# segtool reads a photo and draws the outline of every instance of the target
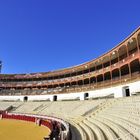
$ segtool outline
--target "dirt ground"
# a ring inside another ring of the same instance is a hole
[[[50,132],[48,128],[41,126],[43,127],[38,126],[33,123],[21,121],[14,120],[10,120],[2,119],[4,120],[0,120],[0,140],[43,140],[44,135],[45,136],[48,136]]]

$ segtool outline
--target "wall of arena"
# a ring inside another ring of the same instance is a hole
[[[16,100],[24,101],[26,97],[27,99],[28,97],[28,101],[54,101],[54,97],[57,97],[57,100],[83,100],[93,98],[102,98],[112,96],[116,98],[129,96],[134,95],[140,92],[140,81],[137,81],[137,82],[121,85],[114,87],[106,88],[98,90],[89,91],[85,92],[73,93],[66,94],[68,93],[63,94],[49,95],[38,95],[22,96],[0,96],[0,100],[5,100],[18,101]],[[131,95],[126,95],[126,90],[129,90],[129,94]]]
[[[49,128],[50,132],[54,131],[53,130],[53,124],[57,124],[60,128],[58,129],[62,130],[60,132],[60,139],[67,140],[69,139],[69,125],[67,123],[60,119],[52,117],[45,116],[39,115],[26,114],[18,113],[12,113],[2,112],[2,115],[0,112],[0,119],[7,119],[20,120],[29,122],[36,123],[36,125],[40,125],[39,126],[41,125],[46,127]],[[63,131],[61,127],[63,126]]]

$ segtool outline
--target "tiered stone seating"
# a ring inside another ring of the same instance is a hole
[[[80,135],[80,139],[79,138],[77,135],[77,133],[73,133],[72,137],[72,140],[78,140],[75,138],[78,138],[79,140],[87,140],[88,138],[86,133],[81,127],[78,123],[71,120],[72,121],[68,121],[79,131]],[[73,132],[73,130],[71,131]]]
[[[138,97],[132,97],[116,99],[107,99],[80,101],[69,101],[47,102],[28,102],[24,103],[20,102],[18,103],[10,102],[6,103],[4,102],[0,102],[0,108],[2,103],[3,106],[15,105],[18,108],[13,112],[28,113],[44,115],[47,115],[61,118],[65,120],[71,124],[72,126],[71,128],[72,140],[121,140],[128,140],[126,139],[133,140],[139,140],[140,138],[140,96],[136,96]]]
[[[110,127],[118,136],[119,137],[123,139],[125,139],[125,136],[130,132],[128,131],[122,126],[114,122],[109,119],[104,118],[100,117],[99,116],[98,121],[101,121],[99,122],[104,123]],[[130,139],[133,139],[133,137],[134,136],[130,135]]]
[[[102,135],[103,135],[105,140],[108,140],[106,139],[110,140],[114,140],[118,138],[115,132],[107,125],[99,121],[92,118],[87,118],[88,121],[92,124],[93,124],[99,128],[103,134],[99,134]],[[95,129],[94,131],[96,131]]]
[[[86,134],[86,138],[90,140],[93,139],[91,140],[95,140],[95,139],[92,129],[84,123],[83,122],[79,122],[78,124],[82,129],[85,133]]]
[[[92,100],[88,101],[67,101],[49,102],[27,102],[22,105],[13,112],[15,112],[22,113],[20,112],[29,113],[45,115],[53,116],[58,117],[65,119],[75,118],[83,115],[83,117],[86,113],[90,112],[99,105],[104,102],[106,101],[104,100]]]
[[[100,140],[105,140],[104,135],[100,128],[98,127],[94,124],[87,120],[84,120],[84,123],[91,128],[91,129],[94,134],[95,139]]]
[[[136,137],[136,138],[140,139],[140,118],[139,120],[140,114],[139,116],[140,111],[139,100],[140,102],[140,97],[130,97],[132,98],[128,98],[117,100],[115,104],[113,104],[111,108],[107,108],[101,112],[97,115],[94,117],[99,119],[98,120],[105,122],[109,124],[117,130],[118,127],[119,133],[121,138],[128,134],[129,132],[129,137],[132,138]]]
[[[89,135],[88,138],[92,136],[94,139],[101,140],[128,140],[126,139],[132,140],[136,140],[140,139],[140,97],[128,97],[130,98],[112,99],[110,101],[110,99],[102,106],[96,110],[92,112],[86,116],[84,116],[81,120],[77,122],[77,125],[82,125],[84,129],[82,130],[85,132]],[[78,118],[74,118],[76,119],[73,121],[79,120]],[[87,127],[87,126],[91,128],[90,129],[88,128]],[[93,134],[93,135],[91,134],[92,132]],[[94,134],[94,138],[93,136]]]
[[[13,107],[17,107],[21,105],[23,103],[19,102],[0,102],[0,110],[6,111],[4,110],[6,110],[12,106]]]
[[[34,113],[34,110],[42,104],[41,102],[37,102],[35,103],[31,102],[28,102],[24,103],[15,110],[14,112],[21,113]]]
[[[0,106],[0,110],[5,110],[11,106],[11,104],[7,103],[9,104],[2,104],[1,102]]]
[[[97,113],[95,112],[90,116],[91,118],[96,119],[101,122],[104,123],[110,127],[120,138],[125,139],[128,137],[130,138],[128,139],[140,139],[140,123],[139,119],[140,107],[139,105],[140,97],[129,97],[131,98],[116,99],[109,101],[108,104],[106,104],[103,109],[97,112]]]

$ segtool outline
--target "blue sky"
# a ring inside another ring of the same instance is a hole
[[[0,58],[3,62],[3,66],[2,73],[21,73],[44,72],[58,69],[80,64],[95,58],[106,52],[112,48],[124,39],[133,31],[140,25],[140,0],[0,0]]]

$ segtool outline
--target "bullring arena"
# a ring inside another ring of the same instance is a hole
[[[50,131],[48,130],[50,129],[46,130],[48,129],[44,127],[40,127],[36,125],[35,125],[32,123],[27,123],[22,121],[12,120],[13,121],[9,120],[7,120],[5,119],[0,121],[0,135],[1,139],[7,140],[12,139],[17,140],[21,139],[19,140],[32,140],[30,139],[37,140],[44,138],[42,137],[48,136]]]
[[[140,28],[138,28],[122,42],[111,50],[96,59],[86,63],[72,67],[54,71],[43,73],[17,74],[1,74],[0,77],[0,127],[3,121],[7,121],[8,125],[14,121],[24,124],[22,132],[28,128],[31,133],[24,134],[31,140],[36,140],[33,136],[36,132],[40,138],[35,137],[39,140],[47,139],[54,140],[52,139],[59,140],[140,140],[140,67]],[[0,128],[0,137],[2,136],[1,131],[4,127]],[[8,140],[5,136],[2,140]],[[30,128],[31,123],[34,128]],[[6,135],[11,135],[9,131]],[[39,128],[40,130],[35,129],[35,127]],[[16,133],[15,138],[11,140],[16,140]]]

